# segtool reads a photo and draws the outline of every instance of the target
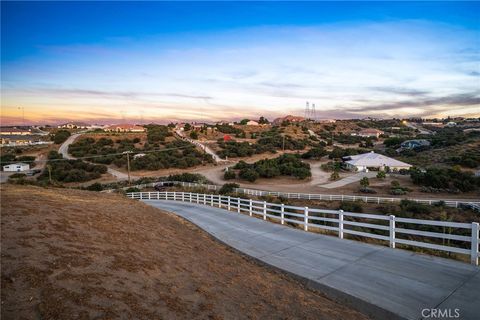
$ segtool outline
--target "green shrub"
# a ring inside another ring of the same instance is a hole
[[[367,177],[363,177],[360,181],[360,185],[364,188],[368,187],[369,185],[369,179]]]
[[[386,174],[385,171],[379,171],[376,176],[376,178],[380,179],[384,179],[386,178]]]
[[[102,185],[99,183],[97,182],[87,187],[86,189],[90,191],[102,191],[103,189]]]
[[[341,210],[348,212],[355,212],[359,213],[363,212],[363,207],[361,203],[359,202],[342,201],[338,209]]]
[[[126,193],[140,192],[141,190],[139,188],[135,187],[131,187],[125,190]]]
[[[219,193],[223,195],[225,194],[229,194],[234,192],[236,188],[237,188],[241,187],[237,184],[235,183],[226,183],[220,188]]]
[[[332,181],[335,181],[339,179],[340,179],[340,175],[339,175],[338,171],[333,171],[330,177],[331,182]]]
[[[250,182],[255,182],[257,178],[258,180],[259,175],[254,169],[246,168],[248,169],[244,169],[240,170],[239,175],[240,178],[246,180]]]
[[[14,179],[25,178],[26,176],[26,174],[22,173],[15,173],[9,176],[10,179]]]
[[[235,179],[236,178],[236,174],[235,171],[234,171],[230,169],[231,170],[225,171],[224,175],[224,179],[227,180]]]

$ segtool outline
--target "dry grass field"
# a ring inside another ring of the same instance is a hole
[[[173,215],[118,195],[63,189],[43,189],[35,187],[7,185],[1,187],[1,319],[243,319],[366,319],[364,315],[343,306],[305,288],[297,282],[284,275],[257,264],[212,239],[197,227]]]

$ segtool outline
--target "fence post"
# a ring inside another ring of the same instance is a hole
[[[284,222],[284,205],[282,202],[281,207],[281,223],[283,226]]]
[[[479,242],[478,237],[479,239],[479,223],[475,222],[472,222],[472,226],[471,245],[471,263],[474,265],[478,265]]]
[[[389,245],[391,248],[395,248],[395,217],[394,215],[390,215],[389,226]]]
[[[241,209],[241,202],[240,198],[237,197],[237,212],[240,213]]]
[[[191,204],[192,200],[192,194],[190,191],[189,196],[189,201]]]
[[[308,231],[308,224],[309,218],[308,220],[309,213],[309,209],[310,208],[306,207],[304,209],[304,231]]]
[[[218,197],[218,203],[220,209],[222,206],[222,197],[220,194]]]
[[[339,224],[338,229],[339,227],[338,234],[340,239],[343,239],[343,227],[344,229],[343,222],[343,218],[344,218],[343,214],[343,210],[339,210]]]
[[[213,208],[214,204],[214,195],[212,195],[214,194],[210,195],[210,204]]]
[[[249,204],[249,215],[252,216],[252,199],[250,199]]]
[[[267,205],[266,201],[264,201],[263,208],[263,220],[266,220],[267,209]]]
[[[230,196],[227,196],[227,209],[229,212],[231,207],[230,200]]]
[[[148,199],[151,200],[151,192],[148,192]]]
[[[144,193],[140,192],[140,197],[141,201],[143,198],[143,194]]]
[[[182,197],[181,201],[184,202],[184,201],[185,195],[184,197],[184,192],[182,192]]]

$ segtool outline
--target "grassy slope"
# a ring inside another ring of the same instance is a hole
[[[256,264],[211,239],[201,230],[175,216],[118,195],[60,189],[45,189],[23,186],[8,186],[1,189],[2,308],[1,319],[24,318],[84,319],[95,318],[131,318],[144,319],[151,318],[211,319],[252,318],[365,319],[362,315],[306,289],[287,277]]]

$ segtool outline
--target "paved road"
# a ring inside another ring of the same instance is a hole
[[[66,159],[75,159],[75,157],[71,156],[68,152],[68,148],[70,144],[72,144],[77,138],[83,134],[83,131],[82,133],[78,133],[70,136],[60,147],[58,152]],[[125,180],[129,179],[127,174],[109,167],[107,167],[107,172],[113,176],[117,178],[117,180]],[[132,175],[131,176],[131,180],[139,178],[141,178],[136,176]]]
[[[82,135],[82,133],[78,133],[70,136],[59,148],[58,153],[62,154],[63,158],[68,159],[76,159],[68,153],[68,148],[76,139]]]
[[[257,219],[241,214],[202,205],[169,201],[146,201],[148,204],[174,213],[189,220],[224,243],[266,264],[283,270],[298,277],[310,287],[323,292],[332,298],[347,304],[377,319],[421,319],[423,308],[458,308],[462,319],[478,319],[480,312],[480,268],[468,264],[447,259],[417,254],[407,251],[374,245],[306,232]]]
[[[355,182],[359,182],[363,177],[372,178],[376,176],[377,172],[359,172],[357,174],[343,178],[343,179],[326,184],[320,185],[319,186],[324,188],[333,189],[341,187]]]

